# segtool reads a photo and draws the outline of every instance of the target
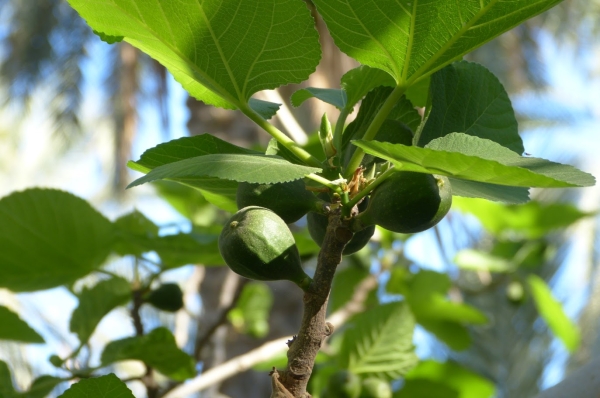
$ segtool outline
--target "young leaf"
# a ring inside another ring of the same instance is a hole
[[[556,229],[563,229],[584,218],[596,214],[581,211],[571,204],[565,203],[555,203],[545,204],[535,201],[522,205],[517,206],[513,205],[509,206],[492,203],[483,200],[467,199],[460,199],[453,203],[461,211],[470,213],[478,218],[486,230],[498,237],[509,234],[514,237],[515,233],[524,238],[531,239],[539,238]]]
[[[293,164],[283,159],[264,155],[238,154],[213,154],[183,160],[157,167],[144,176],[131,183],[127,188],[135,187],[144,183],[167,178],[172,179],[177,178],[184,181],[188,178],[202,177],[206,176],[243,182],[258,183],[265,184],[291,181],[322,170],[317,168]]]
[[[110,36],[123,36],[125,41],[140,49],[164,65],[192,96],[208,104],[233,109],[244,106],[253,94],[259,91],[305,80],[315,70],[320,58],[320,48],[314,22],[305,4],[294,0],[263,0],[259,1],[215,0],[201,2],[190,0],[171,2],[160,5],[142,0],[68,0],[71,5],[93,29]]]
[[[511,102],[504,88],[497,78],[482,65],[461,61],[449,65],[432,75],[431,79],[432,107],[418,143],[421,148],[432,140],[455,132],[459,132],[491,140],[521,155],[524,150],[522,140],[518,132],[518,128]]]
[[[350,111],[367,93],[379,86],[384,86],[393,87],[396,85],[393,78],[387,73],[379,69],[371,68],[365,65],[362,65],[353,69],[344,74],[341,79],[341,86],[346,93],[347,99],[345,106],[346,109]]]
[[[127,338],[110,342],[105,348],[101,356],[101,362],[104,367],[117,361],[130,360],[139,360],[144,362],[166,376],[177,381],[181,381],[195,376],[195,364],[193,358],[178,348],[171,332],[162,326],[153,330],[146,335]]]
[[[78,294],[79,303],[77,308],[73,312],[70,322],[70,331],[77,334],[81,343],[87,343],[96,327],[105,316],[116,307],[124,305],[130,300],[132,290],[129,282],[122,278],[117,277],[101,281],[91,288],[84,287],[80,294]]]
[[[254,281],[245,285],[243,289],[236,307],[231,310],[227,315],[233,326],[237,329],[256,338],[260,338],[265,337],[269,330],[269,323],[268,325],[269,316],[273,302],[273,295],[266,283]]]
[[[317,98],[336,107],[341,110],[346,107],[347,100],[345,91],[338,89],[329,89],[309,87],[298,90],[291,95],[291,102],[294,107],[299,107],[305,100],[312,98]]]
[[[350,328],[346,330],[339,357],[340,367],[358,375],[373,376],[388,380],[393,380],[402,376],[416,364],[418,360],[414,352],[414,347],[412,343],[412,337],[415,324],[413,316],[405,303],[397,302],[378,306],[372,310],[362,313],[355,318]]]
[[[418,78],[432,73],[522,22],[558,4],[561,0],[541,0],[534,3],[528,0],[507,1],[499,0],[488,0],[477,2],[458,2],[451,0],[410,0],[392,1],[370,0],[313,0],[336,44],[341,50],[363,64],[383,70],[392,75],[398,84],[411,83]]]
[[[412,381],[427,381],[445,386],[458,393],[457,397],[462,398],[491,398],[495,393],[495,387],[493,382],[455,363],[449,362],[441,363],[431,360],[426,360],[421,362],[412,370],[406,376],[406,385],[410,385]],[[408,397],[408,395],[400,395],[403,397]]]
[[[577,327],[566,315],[560,303],[556,300],[547,284],[538,276],[531,274],[527,280],[531,294],[534,300],[537,309],[540,315],[546,322],[552,331],[563,343],[570,352],[574,352],[579,345],[581,340],[579,331]]]
[[[0,306],[0,325],[3,325],[0,329],[0,340],[9,340],[30,343],[45,343],[44,339],[33,329],[15,313],[5,306]]]
[[[121,381],[118,377],[111,373],[107,375],[93,378],[83,379],[73,385],[61,395],[58,398],[109,398],[135,398],[133,394],[129,389],[125,383]]]
[[[50,189],[30,189],[22,192],[16,192],[0,200],[0,285],[16,292],[42,290],[70,283],[98,268],[109,254],[116,236],[113,224],[89,205],[86,201],[66,192]]]
[[[365,152],[390,161],[403,170],[444,175],[462,179],[509,186],[532,187],[580,187],[595,185],[594,177],[571,166],[531,157],[522,157],[510,150],[492,141],[459,133],[453,133],[432,141],[424,148],[370,141],[354,141],[354,144],[362,148]]]

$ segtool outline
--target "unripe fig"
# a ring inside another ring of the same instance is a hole
[[[392,398],[393,393],[391,387],[389,383],[383,380],[375,378],[367,378],[362,381],[362,389],[359,398]]]
[[[314,194],[306,189],[303,180],[299,179],[293,181],[274,184],[256,184],[243,182],[239,183],[236,198],[236,202],[239,209],[250,206],[258,206],[267,208],[273,211],[288,224],[298,221],[302,217],[310,210],[314,208],[315,203],[319,201]]]
[[[151,291],[144,296],[144,300],[156,308],[164,311],[175,312],[182,308],[184,304],[183,299],[183,293],[178,284],[172,283],[166,283]]]
[[[308,229],[312,239],[320,246],[321,246],[324,239],[328,223],[328,218],[324,215],[310,211],[307,216],[307,221]],[[342,255],[348,255],[352,254],[363,248],[369,241],[373,235],[375,230],[375,226],[371,225],[355,233],[351,240],[347,244],[344,249]],[[364,199],[358,206],[359,212],[366,210],[368,203],[368,199]]]
[[[346,370],[340,370],[333,374],[328,381],[327,389],[330,396],[338,398],[358,398],[361,391],[361,382],[358,376]]]
[[[355,218],[353,227],[358,228],[376,224],[393,232],[404,233],[416,233],[429,229],[438,223],[449,211],[452,201],[452,196],[450,182],[446,177],[414,172],[395,172],[376,188],[371,195],[368,208]]]
[[[284,221],[271,210],[256,206],[250,206],[241,209],[232,216],[221,232],[218,243],[220,252],[227,265],[235,272],[244,277],[256,280],[289,280],[297,284],[305,290],[309,285],[312,279],[302,270],[300,256],[292,234]]]

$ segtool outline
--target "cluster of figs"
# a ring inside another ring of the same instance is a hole
[[[290,280],[306,291],[312,280],[303,270],[299,253],[293,236],[288,226],[306,215],[309,233],[314,241],[321,247],[327,229],[328,219],[323,210],[329,208],[328,204],[334,201],[334,196],[324,193],[316,194],[306,189],[303,179],[275,184],[262,184],[240,183],[237,192],[237,205],[240,210],[229,219],[219,237],[219,250],[227,265],[235,272],[247,278],[257,280]],[[349,222],[354,235],[343,251],[344,256],[355,253],[368,243],[378,225],[393,232],[404,233],[417,233],[433,227],[446,215],[451,206],[452,197],[450,183],[446,177],[414,172],[395,171],[358,204],[358,210]]]

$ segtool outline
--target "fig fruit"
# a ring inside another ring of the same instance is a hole
[[[327,389],[330,396],[338,398],[358,398],[361,391],[361,381],[359,377],[353,373],[352,373],[347,370],[339,370],[330,377],[327,385]]]
[[[161,284],[157,289],[151,291],[144,296],[144,300],[156,308],[164,311],[175,312],[182,308],[184,304],[183,299],[183,293],[180,287],[174,283]]]
[[[372,378],[367,378],[362,381],[362,389],[359,398],[392,398],[393,393],[391,387],[389,383],[383,380],[370,377]]]
[[[376,187],[371,195],[368,208],[355,218],[353,228],[359,228],[371,225],[378,225],[393,232],[404,233],[416,233],[429,229],[438,223],[448,212],[451,206],[452,200],[451,186],[449,181],[446,177],[414,172],[395,172],[382,183]]]
[[[239,183],[236,198],[236,202],[239,209],[250,206],[258,206],[268,208],[274,212],[288,224],[298,221],[302,217],[310,210],[313,209],[315,204],[318,200],[313,193],[307,190],[302,179],[292,181],[274,184],[256,184],[243,182]]]
[[[256,206],[250,206],[241,209],[233,215],[223,229],[218,240],[219,250],[225,262],[233,271],[246,278],[265,281],[272,280],[289,280],[297,284],[304,290],[310,285],[311,279],[302,269],[300,257],[293,235],[283,220],[271,210]]]
[[[310,211],[307,216],[307,223],[310,236],[320,247],[324,239],[328,223],[328,218],[324,215]],[[344,249],[342,255],[348,255],[352,254],[363,248],[369,241],[373,235],[375,230],[375,225],[371,225],[355,233],[351,240],[347,244]],[[364,199],[358,206],[359,212],[365,210],[368,205],[368,199]]]

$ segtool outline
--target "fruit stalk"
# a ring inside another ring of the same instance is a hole
[[[306,389],[314,364],[316,356],[325,338],[333,332],[331,325],[325,322],[327,303],[332,282],[336,269],[341,261],[343,249],[352,238],[353,234],[346,224],[342,223],[339,212],[329,214],[329,222],[319,256],[316,270],[311,287],[307,290],[304,296],[304,313],[299,333],[289,344],[287,369],[282,373],[281,382],[293,396],[298,398],[306,396]]]

